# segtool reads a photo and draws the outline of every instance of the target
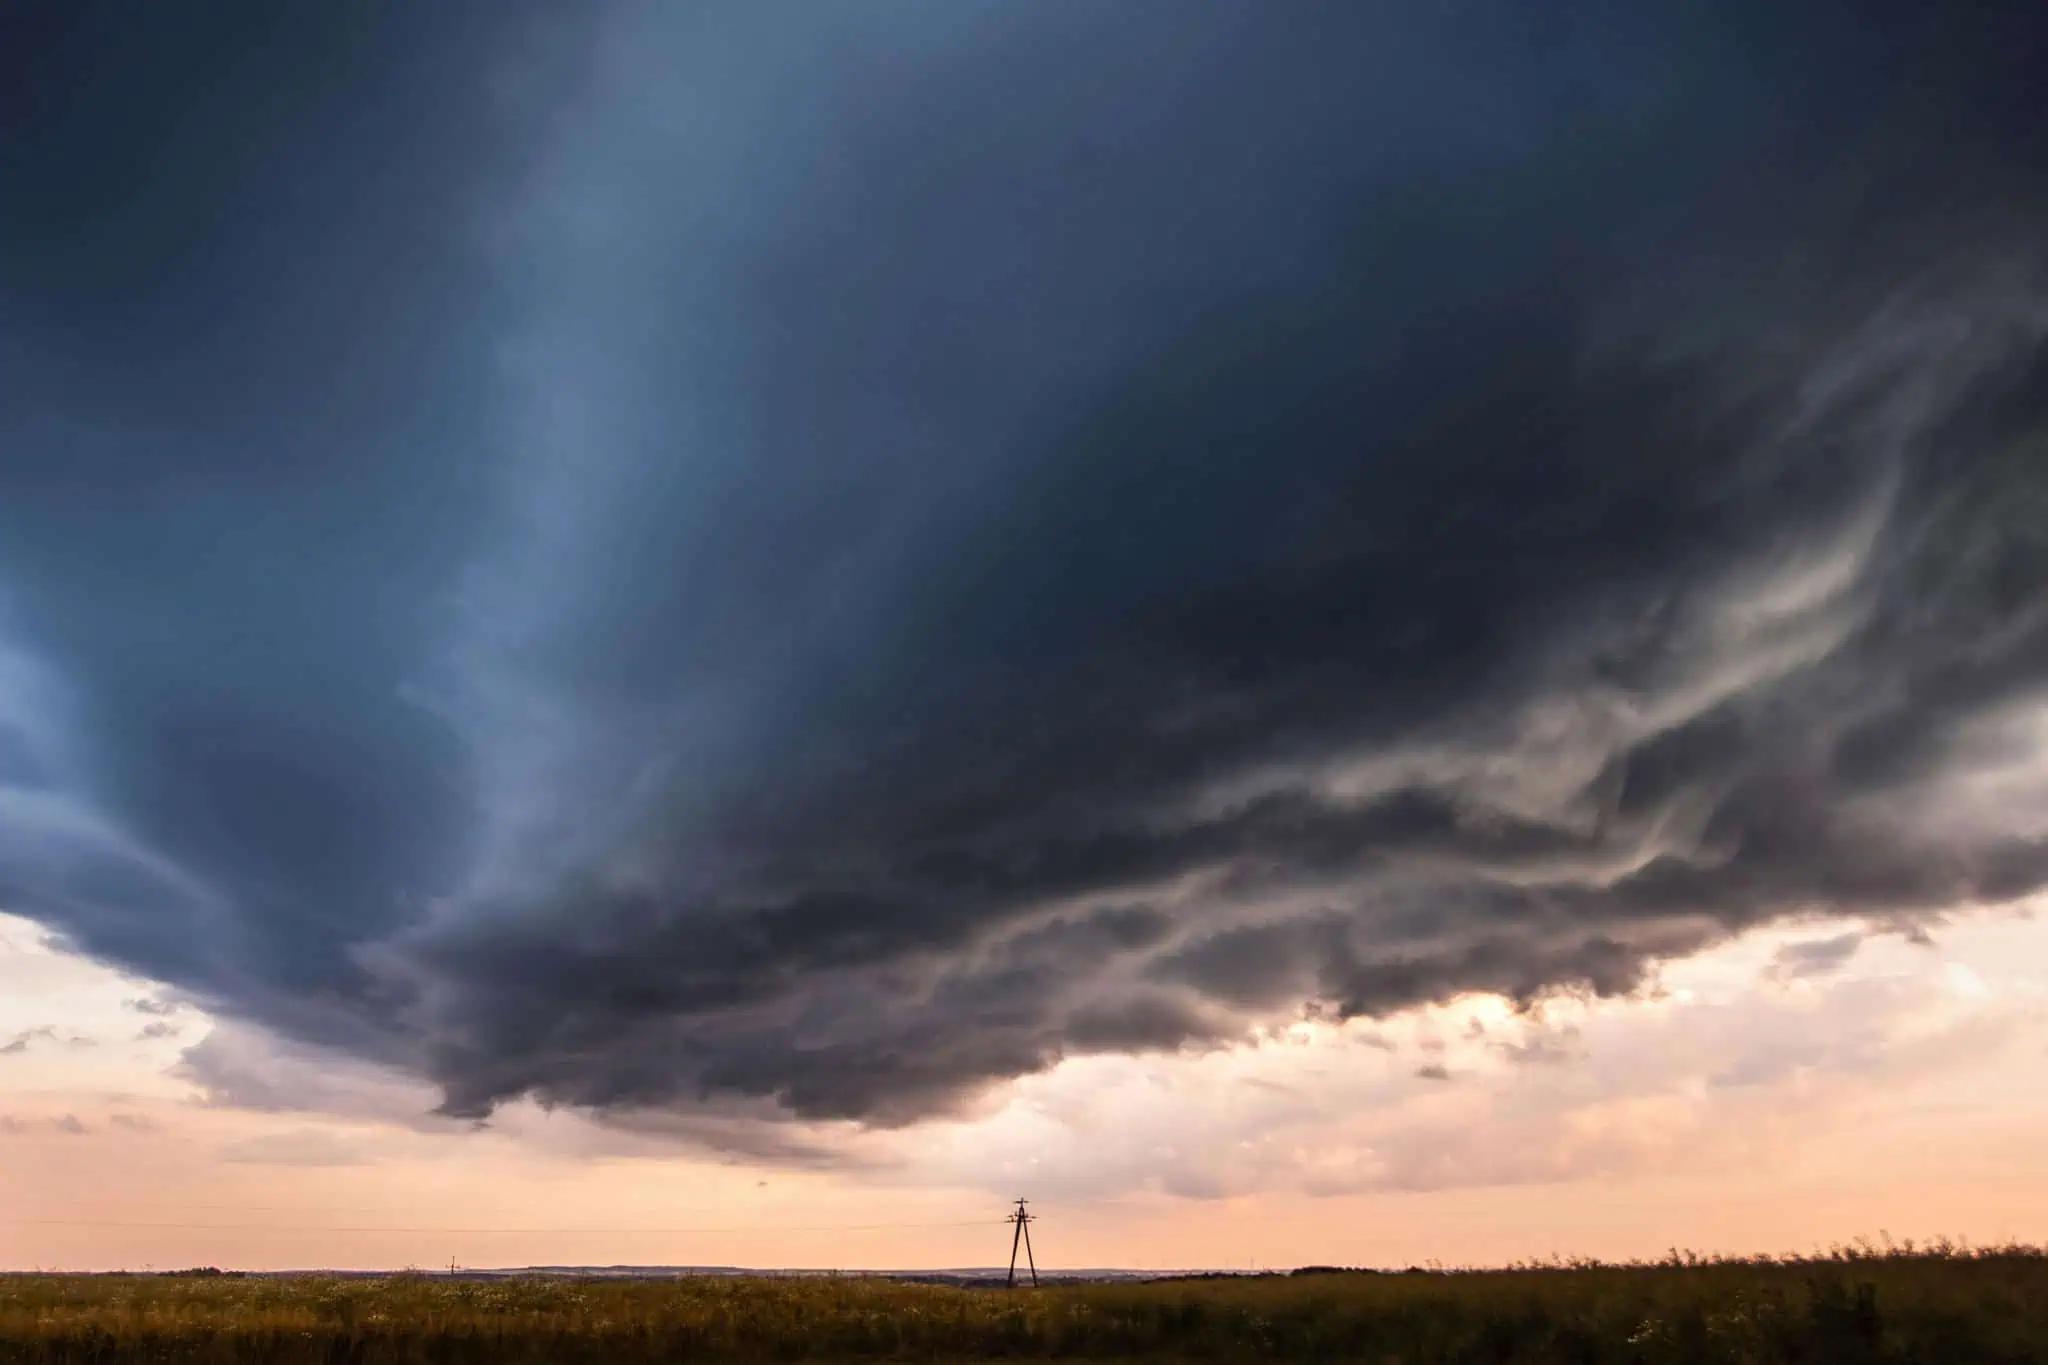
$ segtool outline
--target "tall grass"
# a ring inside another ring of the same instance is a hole
[[[1331,1273],[1108,1285],[1061,1285],[1035,1291],[965,1290],[861,1278],[640,1280],[125,1276],[0,1276],[0,1361],[53,1365],[133,1361],[358,1365],[506,1365],[707,1361],[1008,1358],[1563,1362],[2048,1362],[2048,1254],[2028,1247],[1984,1251],[1848,1248],[1817,1258],[1732,1260],[1674,1256],[1663,1263],[1540,1265],[1481,1272]]]

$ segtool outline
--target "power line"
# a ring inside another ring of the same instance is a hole
[[[346,1210],[302,1205],[261,1205],[241,1203],[139,1199],[124,1198],[120,1201],[127,1206],[150,1209],[223,1211],[240,1214],[257,1213],[276,1213],[323,1216],[347,1213],[379,1213],[399,1211],[395,1208],[366,1208],[358,1206]],[[665,1211],[692,1214],[706,1213],[717,1214],[728,1210],[697,1206],[693,1207],[671,1207]],[[62,1208],[80,1208],[89,1206],[72,1203],[44,1206]]]
[[[700,1235],[736,1233],[843,1232],[895,1229],[927,1229],[990,1226],[992,1221],[985,1218],[947,1222],[892,1222],[853,1224],[778,1226],[756,1224],[722,1227],[469,1227],[306,1225],[255,1223],[191,1223],[187,1222],[42,1218],[20,1218],[3,1220],[13,1225],[183,1230],[232,1230],[277,1232],[451,1235],[528,1234],[575,1235]]]

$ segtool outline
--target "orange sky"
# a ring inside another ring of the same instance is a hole
[[[806,1124],[788,1130],[801,1154],[735,1155],[661,1133],[658,1116],[625,1128],[518,1105],[484,1129],[432,1118],[430,1089],[341,1058],[311,1054],[186,1007],[149,1014],[132,1002],[168,1000],[159,990],[47,945],[28,921],[0,917],[0,1261],[17,1268],[330,1267],[636,1263],[870,1267],[983,1266],[1005,1255],[1004,1201],[1033,1196],[1042,1262],[1049,1267],[1469,1263],[1561,1254],[1654,1255],[1667,1248],[1798,1250],[1859,1235],[2048,1239],[2048,926],[2008,911],[1957,918],[1923,945],[1889,933],[1844,938],[1841,925],[1771,929],[1664,969],[1658,988],[1632,1001],[1555,1000],[1530,1017],[1481,996],[1375,1023],[1301,1024],[1253,1047],[1175,1056],[1082,1058],[988,1094],[974,1113],[891,1132]]]

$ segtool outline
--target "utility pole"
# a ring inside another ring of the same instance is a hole
[[[1013,1242],[1006,1287],[1014,1287],[1017,1252],[1021,1242],[1024,1251],[1033,1287],[1037,1287],[1038,1283],[1027,1225],[1036,1218],[1026,1212],[1026,1199],[1020,1198],[1016,1201],[1016,1211],[1005,1219],[1013,1224]]]

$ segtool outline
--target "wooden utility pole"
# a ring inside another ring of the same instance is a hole
[[[1028,1229],[1028,1224],[1036,1218],[1026,1212],[1026,1199],[1020,1198],[1016,1201],[1016,1211],[1006,1219],[1013,1224],[1013,1242],[1006,1287],[1014,1287],[1017,1253],[1020,1243],[1024,1251],[1033,1287],[1037,1287],[1038,1283]]]

